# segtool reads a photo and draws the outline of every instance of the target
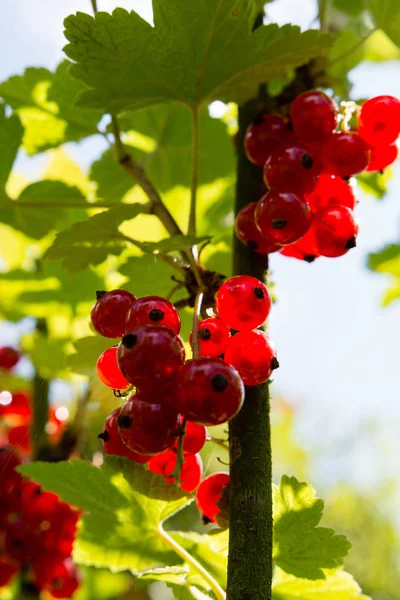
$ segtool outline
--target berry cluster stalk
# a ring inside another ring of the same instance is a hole
[[[34,378],[33,385],[33,395],[32,399],[33,407],[33,421],[31,435],[32,439],[33,455],[37,459],[42,458],[42,448],[46,445],[47,439],[45,428],[48,420],[49,410],[49,381],[45,379],[36,371]],[[43,335],[47,335],[47,325],[45,319],[41,318],[37,320],[36,331]]]

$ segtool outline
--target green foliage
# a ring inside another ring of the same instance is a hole
[[[28,353],[32,362],[40,376],[47,380],[65,375],[67,365],[64,345],[62,340],[53,340],[36,331],[36,333],[25,336],[22,340],[23,350]]]
[[[102,352],[111,347],[113,341],[98,335],[96,336],[89,336],[76,340],[74,344],[75,352],[68,357],[68,363],[71,369],[76,373],[84,375],[88,375],[92,374],[97,361]]]
[[[357,181],[361,189],[366,193],[373,196],[378,199],[383,199],[387,191],[389,181],[392,177],[392,172],[390,168],[387,168],[383,174],[378,172],[372,173],[364,173],[358,176]]]
[[[5,190],[6,184],[19,147],[22,139],[23,129],[19,119],[17,115],[13,115],[7,118],[5,115],[5,109],[4,105],[0,104],[0,206],[4,205],[7,201]],[[6,218],[4,222],[8,222]]]
[[[368,7],[371,12],[371,14],[376,26],[384,31],[393,42],[398,46],[400,46],[400,5],[397,0],[368,0]]]
[[[400,244],[392,244],[387,246],[386,246],[380,251],[375,253],[371,253],[368,258],[368,267],[372,270],[390,275],[392,276],[392,284],[386,291],[383,297],[382,302],[383,306],[387,306],[400,297]]]
[[[362,594],[360,588],[351,575],[341,570],[325,571],[323,580],[311,581],[308,579],[301,579],[288,575],[277,569],[275,573],[273,588],[273,600],[372,600]]]

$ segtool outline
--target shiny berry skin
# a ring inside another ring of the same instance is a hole
[[[253,277],[245,275],[240,275],[231,278],[222,284],[216,295],[216,306],[219,316],[224,323],[229,327],[236,330],[251,330],[263,324],[266,320],[269,314],[271,307],[271,299],[268,291],[265,285],[259,280]]]
[[[144,464],[148,462],[149,458],[148,456],[141,455],[129,449],[123,442],[120,436],[117,420],[120,414],[122,408],[118,408],[109,415],[106,419],[103,428],[103,432],[98,437],[102,440],[104,453],[107,455],[116,455],[125,457],[139,464]]]
[[[100,379],[105,385],[113,389],[119,390],[124,389],[130,385],[128,380],[123,375],[118,365],[117,358],[118,347],[113,347],[104,351],[99,358],[97,362],[97,372]]]
[[[385,95],[373,98],[365,102],[362,107],[358,119],[358,127],[359,133],[367,142],[373,146],[379,146],[393,144],[400,134],[400,100],[392,96]]]
[[[6,405],[0,404],[0,416],[11,416],[11,415],[20,417],[20,420],[29,420],[32,414],[31,402],[31,398],[29,394],[25,392],[13,392],[11,402]]]
[[[36,583],[38,587],[46,590],[55,598],[71,598],[79,586],[79,576],[76,568],[71,558],[61,559],[56,555],[50,556],[46,555],[45,559],[39,556],[34,562],[33,569]]]
[[[320,256],[316,249],[315,244],[315,240],[313,232],[313,223],[307,233],[299,240],[295,243],[288,246],[284,246],[280,252],[282,255],[302,260],[308,263],[312,263]]]
[[[255,215],[257,226],[263,236],[274,243],[281,245],[286,245],[294,243],[302,237],[307,231],[311,223],[312,215],[308,202],[300,195],[290,192],[285,192],[271,191],[266,194],[257,204]]]
[[[198,328],[199,355],[203,357],[218,357],[223,353],[231,335],[229,327],[219,318],[206,318],[199,323]],[[191,347],[192,345],[193,331],[192,333],[191,331],[189,340]]]
[[[18,572],[19,568],[16,562],[15,562],[10,558],[5,555],[0,555],[0,588],[5,586],[9,584],[13,578]]]
[[[14,469],[22,463],[16,453],[9,447],[5,446],[0,446],[0,490],[8,481],[18,479],[20,476]]]
[[[119,338],[123,336],[126,330],[125,325],[127,314],[133,304],[136,300],[136,297],[127,291],[118,289],[107,292],[96,292],[97,300],[91,311],[91,321],[94,328],[100,335],[110,338]]]
[[[9,557],[21,563],[27,562],[34,554],[38,547],[39,542],[37,537],[30,528],[29,525],[21,520],[11,522],[7,527],[6,526],[4,544],[5,550]]]
[[[317,178],[321,171],[321,164],[318,158],[310,153],[310,151],[306,146],[299,144],[294,144],[289,146],[282,146],[269,156],[264,167],[264,176],[265,182],[269,189],[274,191],[293,192],[300,194],[308,193],[312,191],[316,183]]]
[[[323,159],[326,170],[333,175],[345,178],[361,173],[367,168],[370,160],[370,150],[366,141],[357,132],[340,132],[331,136],[323,150]]]
[[[30,453],[32,448],[30,438],[30,429],[27,424],[23,424],[10,428],[7,432],[7,442],[13,447],[14,447],[23,453],[28,454]]]
[[[120,414],[117,418],[118,429],[123,443],[136,453],[147,455],[155,455],[160,453],[173,446],[179,433],[180,427],[180,420],[178,415],[171,404],[162,398],[159,399],[161,403],[150,401],[143,392],[138,392],[134,395],[130,396],[125,404],[122,408]]]
[[[233,418],[242,407],[244,399],[244,387],[237,371],[223,360],[216,358],[201,358],[188,361],[179,373],[177,387],[179,410],[184,417],[196,423],[211,426],[225,423]]]
[[[181,327],[181,323],[178,311],[170,301],[158,296],[146,296],[137,300],[131,308],[127,316],[125,330],[127,333],[139,326],[148,324],[153,325],[159,325],[164,326],[172,330],[175,334],[179,335]]]
[[[367,172],[377,172],[382,171],[389,166],[394,163],[398,156],[398,149],[396,145],[388,145],[390,146],[371,147],[371,154],[370,161],[367,168]]]
[[[180,488],[189,493],[194,492],[198,487],[201,480],[203,467],[201,457],[196,454],[186,456],[180,472]],[[163,475],[167,483],[171,484],[174,483],[173,473],[176,465],[177,455],[175,451],[169,449],[162,453],[151,458],[148,465],[149,470],[156,474]]]
[[[156,325],[143,325],[136,328],[124,336],[118,347],[118,361],[119,367],[128,381],[138,387],[151,386],[157,383],[167,385],[172,382],[185,360],[185,351],[181,339],[168,328]]]
[[[216,472],[206,477],[201,483],[196,494],[196,503],[199,510],[206,519],[211,522],[217,523],[217,517],[221,510],[218,504],[222,497],[224,490],[230,484],[230,477],[228,473],[220,472]]]
[[[265,255],[278,251],[281,248],[263,236],[257,227],[255,221],[255,213],[257,202],[253,202],[244,207],[237,215],[235,229],[238,239],[252,251]]]
[[[323,206],[336,205],[345,206],[351,210],[355,209],[356,199],[353,186],[351,182],[345,182],[342,178],[328,174],[322,174],[319,178],[316,186],[311,194],[306,197],[312,211],[314,212]]]
[[[7,347],[5,346],[0,348],[0,370],[4,370],[6,371],[10,370],[17,365],[20,359],[20,353],[12,347]]]
[[[234,366],[239,373],[245,385],[250,386],[258,385],[267,381],[271,376],[273,370],[279,367],[276,357],[276,353],[274,344],[266,333],[260,330],[240,332],[231,338],[225,353],[225,360],[229,363]]]
[[[337,206],[329,206],[320,209],[314,216],[313,227],[315,239],[316,249],[322,256],[331,257],[338,257],[344,255],[352,248],[356,246],[356,239],[358,232],[358,225],[354,218],[352,211],[345,207]]]
[[[280,115],[270,114],[262,114],[248,128],[244,140],[244,146],[247,157],[253,163],[261,167],[263,167],[269,155],[276,150],[280,144],[290,139],[293,134],[288,129],[288,123],[286,119]]]
[[[337,128],[338,122],[338,108],[335,102],[322,92],[314,90],[302,94],[297,97],[291,105],[290,116],[293,127],[295,133],[302,142],[312,144],[320,144],[327,140]]]
[[[193,455],[199,453],[204,446],[206,442],[207,436],[207,430],[205,426],[194,423],[190,421],[186,421],[186,425],[184,438],[183,445],[183,451],[185,456]],[[174,449],[178,449],[179,441],[178,439],[174,445]]]
[[[59,502],[57,495],[46,491],[42,490],[40,486],[34,483],[28,482],[24,482],[21,501],[21,511],[24,522],[33,523],[40,523],[44,520],[51,520],[55,517]]]

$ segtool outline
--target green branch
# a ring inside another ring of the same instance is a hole
[[[188,228],[188,235],[196,236],[197,224],[196,212],[197,210],[197,195],[199,172],[199,110],[197,106],[193,110],[193,133],[192,166],[191,192],[190,209]]]
[[[33,420],[31,433],[33,452],[33,457],[37,459],[41,455],[41,451],[47,444],[48,439],[46,431],[46,426],[49,416],[49,381],[43,378],[36,370],[33,382],[33,394],[32,398],[33,408]],[[47,335],[47,324],[45,318],[41,318],[37,320],[36,331],[41,334]]]

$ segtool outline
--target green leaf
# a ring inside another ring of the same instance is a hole
[[[184,250],[188,249],[195,245],[197,245],[210,240],[211,236],[198,236],[178,235],[166,238],[157,242],[135,242],[144,252],[152,254],[165,253]]]
[[[315,497],[315,490],[308,484],[299,482],[293,477],[282,476],[280,487],[274,487],[274,549],[273,553],[276,564],[286,572],[299,577],[305,577],[309,579],[319,579],[324,578],[323,568],[333,568],[341,565],[351,546],[344,535],[336,535],[332,529],[317,527],[322,517],[324,502]]]
[[[74,345],[76,352],[68,357],[68,363],[72,371],[85,375],[90,375],[93,371],[100,355],[108,348],[112,346],[112,340],[98,336],[88,336],[74,341]]]
[[[388,183],[392,177],[392,172],[390,168],[387,168],[383,174],[377,172],[373,173],[364,173],[358,176],[357,177],[357,181],[361,188],[364,192],[373,196],[381,200],[385,196],[388,187]]]
[[[387,306],[396,300],[400,298],[400,244],[393,244],[384,247],[381,251],[369,254],[367,266],[372,270],[382,273],[388,274],[393,276],[393,281],[390,287],[386,290],[382,300],[382,305]]]
[[[276,569],[274,574],[273,589],[272,596],[273,600],[371,600],[370,598],[362,594],[359,586],[351,575],[342,570],[324,571],[324,580],[312,581],[308,579],[301,579],[288,575],[279,569]]]
[[[63,340],[53,340],[37,332],[26,336],[22,338],[23,351],[27,352],[38,373],[45,379],[50,379],[64,375],[67,365]]]
[[[400,48],[394,44],[386,34],[382,30],[378,30],[366,40],[364,44],[365,55],[364,60],[379,62],[384,61],[400,59]]]
[[[376,26],[384,31],[391,40],[398,46],[400,46],[400,5],[398,0],[368,0],[368,7]]]
[[[0,204],[4,204],[6,201],[5,190],[6,184],[20,145],[22,140],[23,130],[22,126],[18,117],[15,115],[6,118],[4,105],[0,104]]]
[[[153,0],[154,28],[133,11],[129,13],[123,9],[115,9],[111,15],[100,11],[94,18],[80,12],[65,19],[65,34],[70,43],[64,49],[68,57],[77,63],[71,69],[71,74],[91,88],[80,95],[79,106],[98,108],[114,113],[126,108],[138,108],[152,104],[175,100],[193,107],[214,99],[226,101],[242,101],[253,95],[260,83],[283,75],[286,71],[326,52],[333,38],[314,30],[301,33],[299,28],[289,25],[280,28],[274,24],[261,27],[252,33],[256,5],[248,0],[169,0],[167,8],[163,0]]]
[[[139,256],[130,256],[125,263],[121,265],[119,272],[130,280],[130,285],[136,296],[155,295],[167,296],[175,284],[171,280],[171,275],[177,274],[169,265],[163,262],[155,255],[150,254]]]
[[[226,587],[227,567],[227,555],[216,551],[213,547],[213,536],[207,535],[203,535],[192,532],[179,532],[171,531],[169,534],[201,564],[224,589]],[[198,575],[192,570],[191,575],[187,577],[188,584],[195,584],[205,586],[204,580],[198,580]],[[209,589],[207,585],[204,589]]]
[[[351,0],[351,3],[347,0],[333,0],[333,6],[338,10],[344,12],[349,15],[354,17],[360,15],[365,9],[366,0]]]
[[[328,64],[332,62],[332,66],[328,66],[328,73],[333,76],[339,78],[347,75],[350,70],[352,69],[363,60],[365,50],[363,45],[357,46],[360,40],[360,33],[347,29],[343,29],[338,35],[333,45],[330,49],[327,56]],[[349,52],[348,56],[345,54]]]
[[[114,571],[130,570],[135,575],[159,566],[170,566],[180,562],[175,553],[170,550],[160,534],[159,528],[160,524],[193,500],[174,485],[167,485],[162,477],[153,474],[142,466],[120,457],[106,457],[102,467],[98,468],[87,462],[77,460],[53,464],[45,463],[31,463],[20,468],[21,472],[46,488],[60,495],[62,499],[75,505],[87,512],[82,518],[74,548],[74,558],[77,563],[92,566],[109,568]]]

